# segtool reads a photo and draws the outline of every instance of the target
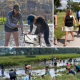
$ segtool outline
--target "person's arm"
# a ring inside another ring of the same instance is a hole
[[[77,23],[77,10],[76,12],[75,19]]]
[[[55,29],[57,29],[57,15],[54,15],[55,21]]]
[[[77,10],[76,13],[75,18],[77,18]]]
[[[62,29],[64,27],[65,19],[66,16],[64,16],[62,25]]]
[[[23,19],[21,14],[19,13],[20,16],[19,21],[20,26],[21,24],[21,30],[23,35],[24,30],[23,29]]]
[[[77,26],[76,21],[74,16],[73,14],[73,18],[75,25],[76,26]]]
[[[30,25],[30,32],[29,30],[28,34],[32,34],[31,33],[33,29],[33,25],[34,24]]]

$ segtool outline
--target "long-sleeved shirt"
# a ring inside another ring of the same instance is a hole
[[[29,75],[28,75],[23,79],[25,80],[29,80]]]
[[[4,69],[4,64],[2,62],[1,67],[1,69]]]
[[[15,15],[17,16],[14,16],[13,11],[9,11],[7,15],[7,20],[5,24],[7,27],[14,29],[16,24],[18,23],[18,20],[20,25],[21,23],[23,28],[23,21],[21,13],[19,11],[19,14]]]
[[[10,71],[9,74],[11,77],[16,76],[16,75],[15,71]]]
[[[36,19],[36,23],[34,25],[38,26],[37,27],[38,33],[43,33],[49,28],[48,25],[42,17],[38,17],[40,18]],[[32,33],[33,27],[33,25],[30,25],[30,30]]]
[[[75,64],[76,69],[80,69],[80,67],[76,65]]]
[[[77,10],[76,13],[75,18],[76,18],[80,17],[80,10],[78,11]],[[77,15],[77,11],[78,13],[78,17]]]

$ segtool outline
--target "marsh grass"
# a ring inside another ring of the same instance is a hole
[[[64,59],[68,59],[66,58],[70,57],[74,58],[75,56],[75,58],[80,57],[80,54],[77,54],[73,53],[71,54],[57,54],[43,55],[35,55],[35,57],[30,57],[32,58],[27,57],[24,55],[10,56],[3,56],[5,57],[1,56],[0,59],[0,66],[3,62],[5,66],[12,66],[23,65],[27,62],[29,64],[39,62],[39,60],[40,58],[43,62],[45,57],[47,61],[48,60],[51,58],[55,58],[55,56],[58,60],[59,58]]]

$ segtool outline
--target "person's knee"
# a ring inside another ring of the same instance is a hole
[[[5,42],[9,42],[9,40],[11,39],[7,38],[6,37]]]
[[[17,37],[16,39],[15,37],[15,41],[18,42],[19,42]]]

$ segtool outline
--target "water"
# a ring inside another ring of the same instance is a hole
[[[16,75],[17,73],[20,77],[21,75],[22,77],[20,78],[24,79],[24,77],[26,76],[24,68],[24,66],[19,66],[15,67],[16,71]],[[54,68],[50,69],[49,70],[50,74],[52,78],[58,75],[62,75],[60,74],[55,74],[55,72],[63,71],[67,69],[65,68],[63,68],[55,70]],[[31,75],[35,76],[34,75],[36,74],[37,75],[44,75],[45,73],[45,68],[42,69],[34,70],[31,71]],[[9,79],[9,70],[12,68],[13,70],[13,67],[10,67],[11,68],[6,68],[4,73],[6,78],[7,76]],[[59,63],[60,62],[57,62],[57,66],[61,66],[66,65],[67,61],[66,59],[64,65],[63,62]],[[42,64],[38,63],[30,64],[34,67],[35,66],[43,65],[45,63],[43,62],[40,63]],[[53,66],[51,62],[47,61],[46,64],[50,64],[48,65]],[[77,61],[80,61],[80,58],[76,58]],[[80,64],[80,62],[75,62],[76,64]],[[74,63],[72,59],[72,64],[74,64]],[[1,76],[1,69],[0,71],[0,76]],[[23,77],[22,75],[24,75]],[[0,78],[1,78],[1,77],[0,77]]]
[[[23,47],[23,46],[32,47],[33,47],[32,43],[31,45],[27,43],[24,42],[24,35],[21,35],[21,29],[19,29],[19,45]],[[3,24],[1,28],[0,26],[0,46],[3,46],[5,41],[5,34],[4,30],[4,26]],[[49,40],[52,46],[53,46],[53,25],[52,24],[48,24],[49,26],[49,32],[50,30],[49,35]],[[11,46],[15,46],[15,41],[14,43],[13,35],[11,35],[9,45],[9,46],[13,47]],[[24,25],[24,32],[27,33],[31,30],[30,29],[29,25],[25,24]],[[46,46],[45,42],[43,38],[44,35],[42,35],[41,42],[42,40],[42,46],[43,44],[46,48]],[[34,31],[33,29],[32,34],[34,34],[36,27],[35,25],[34,27]],[[40,47],[38,44],[37,48],[39,46]]]

